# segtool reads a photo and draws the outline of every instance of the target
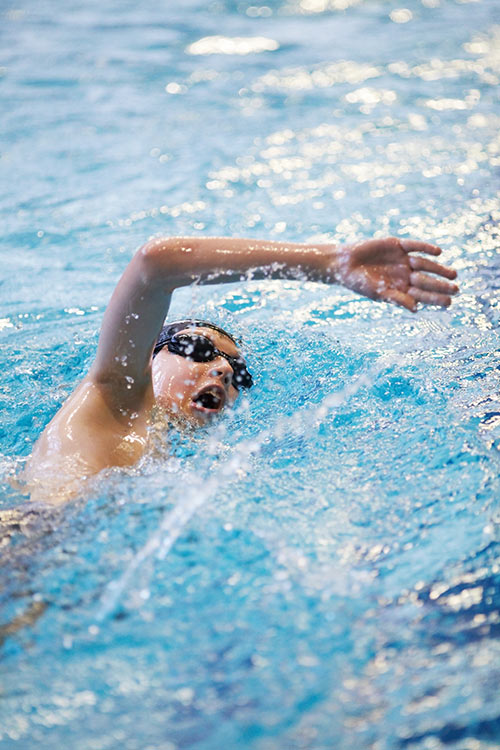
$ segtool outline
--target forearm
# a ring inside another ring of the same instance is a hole
[[[334,245],[318,244],[308,244],[248,239],[200,237],[180,238],[159,238],[149,242],[138,252],[143,254],[146,265],[152,267],[152,278],[170,292],[176,288],[188,285],[195,281],[202,283],[220,283],[238,281],[244,278],[259,279],[263,278],[278,279],[303,278],[330,282],[335,281],[335,270],[339,255]]]

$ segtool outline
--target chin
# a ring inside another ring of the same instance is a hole
[[[170,422],[175,426],[179,428],[195,428],[202,427],[212,422],[224,412],[226,408],[232,406],[232,401],[229,400],[216,408],[207,408],[194,401],[187,403],[180,404],[164,401],[158,398],[157,403],[167,415]]]
[[[195,430],[210,424],[219,413],[211,414],[198,413],[193,410],[188,412],[182,410],[163,407],[166,414],[171,425],[180,430]]]
[[[197,409],[193,409],[191,414],[188,418],[189,421],[196,426],[203,426],[210,423],[222,413],[223,409],[215,411],[204,412]]]

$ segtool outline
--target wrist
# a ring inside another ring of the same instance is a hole
[[[335,283],[339,281],[339,273],[342,248],[333,244],[321,244],[313,248],[314,252],[311,259],[311,267],[310,271],[312,280],[318,281],[329,284]]]

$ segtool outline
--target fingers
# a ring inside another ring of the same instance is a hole
[[[448,281],[430,276],[424,273],[416,272],[415,271],[410,274],[410,286],[424,291],[435,292],[447,295],[455,295],[458,291],[458,286]]]
[[[430,305],[434,305],[444,307],[448,307],[451,303],[451,297],[447,294],[437,293],[439,292],[426,291],[416,287],[411,286],[408,291],[408,293],[415,301]]]
[[[408,239],[399,239],[400,243],[405,252],[409,253],[416,252],[437,256],[441,254],[441,248],[433,244],[421,241]]]
[[[414,252],[418,252],[432,255],[437,256],[441,254],[441,248],[435,245],[421,241],[414,240],[408,239],[399,239],[399,242],[402,248],[408,253]]]
[[[442,279],[427,274],[435,274],[450,280],[455,279],[457,274],[454,270],[423,257],[413,256],[408,259],[412,270],[410,277],[410,287],[407,292],[415,301],[424,304],[448,307],[451,303],[451,296],[458,292],[458,286]],[[439,255],[441,251],[437,246],[430,245],[416,241],[406,241],[401,241],[406,252],[427,252],[428,254]],[[432,250],[424,249],[422,245]]]
[[[388,302],[391,302],[397,305],[405,308],[414,313],[417,309],[416,302],[414,296],[393,288],[385,290],[381,298]]]
[[[409,259],[410,267],[415,271],[424,271],[442,276],[449,279],[455,279],[457,275],[456,271],[454,269],[444,266],[426,258],[415,256],[411,256]]]

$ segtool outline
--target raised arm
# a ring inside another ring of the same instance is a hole
[[[104,315],[96,358],[89,374],[90,379],[101,385],[109,384],[118,405],[140,399],[150,384],[151,352],[169,307],[171,296],[174,290],[197,281],[203,284],[237,281],[251,273],[253,278],[295,278],[299,275],[309,278],[322,278],[324,274],[320,269],[320,262],[332,250],[331,246],[321,246],[242,239],[193,237],[189,238],[163,238],[152,240],[139,249],[127,267],[116,287]]]
[[[116,287],[104,316],[96,359],[89,375],[96,382],[112,385],[117,402],[124,404],[136,400],[150,385],[150,365],[152,348],[168,310],[172,292],[195,281],[203,284],[231,282],[246,278],[302,278],[329,283],[340,283],[370,298],[388,301],[414,311],[418,302],[443,306],[449,305],[457,286],[443,279],[455,279],[454,271],[424,257],[413,255],[414,251],[437,257],[442,251],[436,246],[422,242],[392,238],[368,241],[355,245],[338,247],[328,244],[306,244],[246,239],[193,237],[189,238],[163,238],[151,240],[136,253]]]

